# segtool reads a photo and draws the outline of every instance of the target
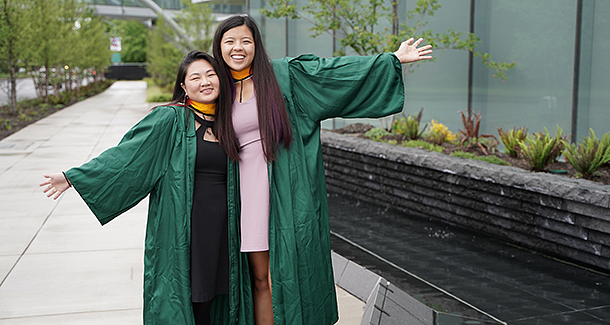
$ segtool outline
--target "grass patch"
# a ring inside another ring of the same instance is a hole
[[[442,146],[433,144],[423,140],[408,140],[410,141],[406,141],[402,142],[402,146],[406,147],[415,148],[422,148],[427,150],[441,153],[444,149],[444,147]]]
[[[143,78],[147,83],[147,102],[168,102],[172,101],[172,93],[154,84],[151,78]]]
[[[383,142],[381,137],[391,135],[391,133],[382,128],[372,128],[364,134],[364,136],[374,141],[378,141]]]
[[[456,151],[452,153],[451,152],[451,156],[463,158],[467,159],[471,159],[483,161],[499,165],[511,165],[511,164],[495,156],[478,156],[474,154],[462,151]]]

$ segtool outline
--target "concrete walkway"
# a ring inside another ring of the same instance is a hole
[[[146,200],[102,228],[73,188],[56,201],[46,198],[38,184],[43,180],[43,173],[65,170],[83,163],[119,142],[123,134],[149,111],[151,105],[146,102],[146,82],[117,82],[106,92],[66,108],[0,141],[0,325],[11,324],[141,324],[142,304],[143,248],[147,207]],[[340,325],[359,324],[364,308],[364,302],[338,288]]]

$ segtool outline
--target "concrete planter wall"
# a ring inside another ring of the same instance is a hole
[[[396,208],[411,214],[432,218],[462,227],[482,232],[540,252],[606,271],[610,271],[610,187],[598,183],[542,173],[535,173],[508,166],[500,166],[479,161],[462,159],[428,151],[386,144],[322,130],[322,147],[326,172],[327,187],[329,191],[345,194],[367,201]]]

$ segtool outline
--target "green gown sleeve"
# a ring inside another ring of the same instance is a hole
[[[394,54],[386,53],[373,56],[351,56],[331,58],[321,58],[314,55],[302,55],[296,58],[288,59],[288,74],[292,101],[300,113],[308,117],[315,122],[334,117],[357,118],[376,118],[400,112],[404,105],[404,85],[402,75],[402,66]]]
[[[148,195],[167,170],[173,145],[176,138],[176,110],[170,107],[157,107],[126,133],[118,145],[105,151],[97,157],[79,167],[72,168],[66,172],[67,177],[102,225],[107,223],[117,216],[131,208]]]

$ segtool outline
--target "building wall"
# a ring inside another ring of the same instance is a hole
[[[575,131],[578,139],[588,135],[590,127],[600,136],[610,130],[610,67],[604,60],[610,50],[610,2],[603,0],[582,0],[582,32],[577,36],[578,0],[440,0],[441,7],[428,21],[426,28],[440,33],[450,28],[465,33],[469,32],[471,5],[474,5],[474,33],[482,39],[476,50],[490,53],[494,61],[516,62],[516,67],[508,72],[506,81],[493,77],[493,71],[482,64],[480,59],[474,57],[473,66],[469,67],[469,54],[465,51],[437,49],[434,53],[435,61],[422,64],[405,78],[406,96],[404,113],[416,115],[423,106],[423,123],[435,118],[456,133],[463,127],[458,111],[468,109],[468,76],[472,73],[473,84],[471,109],[482,114],[481,133],[497,135],[497,127],[507,129],[524,126],[531,132],[547,129],[554,135],[557,125],[567,134],[571,134],[575,83],[579,86],[576,99],[577,127]],[[270,19],[262,17],[259,10],[267,3],[263,0],[249,1],[249,12],[260,23],[269,55],[273,58],[311,53],[324,57],[333,56],[333,38],[326,34],[316,38],[311,38],[310,23],[305,20]],[[367,122],[379,127],[379,120],[339,120],[323,122],[323,127],[336,128],[355,122]],[[401,23],[406,19],[404,13],[415,6],[415,0],[400,1]],[[575,69],[577,37],[580,44],[580,56]],[[299,4],[304,4],[307,0],[295,0]]]

